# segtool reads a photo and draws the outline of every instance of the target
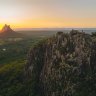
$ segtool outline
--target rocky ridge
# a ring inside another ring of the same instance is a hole
[[[77,30],[73,30],[69,33],[58,32],[57,34],[52,37],[42,41],[33,48],[30,51],[28,55],[28,61],[26,65],[25,72],[28,79],[30,78],[31,79],[36,81],[36,88],[38,91],[39,96],[91,96],[95,94],[96,94],[95,90],[96,86],[96,44],[96,39],[93,39],[90,34],[86,34],[83,32],[78,32]]]

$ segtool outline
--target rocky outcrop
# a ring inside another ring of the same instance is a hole
[[[93,77],[96,71],[96,41],[92,39],[90,35],[82,32],[78,32],[77,30],[72,30],[69,34],[61,32],[59,32],[55,35],[54,36],[43,41],[38,44],[33,48],[30,51],[28,55],[28,62],[27,62],[25,70],[27,78],[30,78],[35,80],[38,86],[36,87],[40,88],[37,90],[43,90],[38,94],[41,94],[41,96],[90,96],[94,94],[96,86],[94,88],[93,87],[94,84],[92,82],[96,83],[94,80],[96,80],[95,78],[93,79]],[[87,85],[91,83],[90,82],[92,83],[90,88],[90,85],[88,89],[87,87]],[[87,95],[90,89],[91,95]],[[82,85],[86,84],[85,85],[85,86]],[[86,91],[88,90],[88,92]]]

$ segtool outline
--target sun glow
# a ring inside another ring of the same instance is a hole
[[[86,4],[87,3],[83,0],[1,0],[0,5],[0,30],[4,24],[12,25],[10,26],[13,28],[43,28],[48,27],[46,28],[53,27],[72,27],[96,27],[96,13],[94,9],[96,9],[95,7],[96,2],[95,0],[91,0],[91,2],[88,2],[88,5],[86,5],[86,8],[84,4]],[[81,7],[81,3],[82,5]],[[95,2],[92,2],[93,1]]]
[[[75,21],[73,18],[64,18],[66,19],[62,18],[45,18],[33,19],[29,19],[23,18],[19,20],[18,18],[18,20],[14,18],[12,19],[11,17],[9,21],[6,20],[5,23],[1,23],[0,25],[0,29],[3,28],[1,27],[5,25],[3,24],[7,24],[12,25],[10,26],[14,29],[19,28],[50,28],[54,27],[55,28],[59,28],[64,27],[62,28],[67,27],[72,27],[70,28],[75,27],[87,27],[85,28],[92,27],[96,27],[95,24],[96,23],[93,23],[95,19],[86,18],[80,19],[76,19],[75,17]],[[7,20],[7,17],[6,18]]]

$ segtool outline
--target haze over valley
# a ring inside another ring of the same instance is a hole
[[[0,0],[0,96],[96,96],[96,10],[95,12],[96,6],[96,0]]]

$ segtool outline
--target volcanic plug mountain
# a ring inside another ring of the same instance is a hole
[[[17,38],[24,37],[24,35],[16,32],[10,28],[10,25],[7,25],[5,24],[1,31],[0,36],[0,38]]]

